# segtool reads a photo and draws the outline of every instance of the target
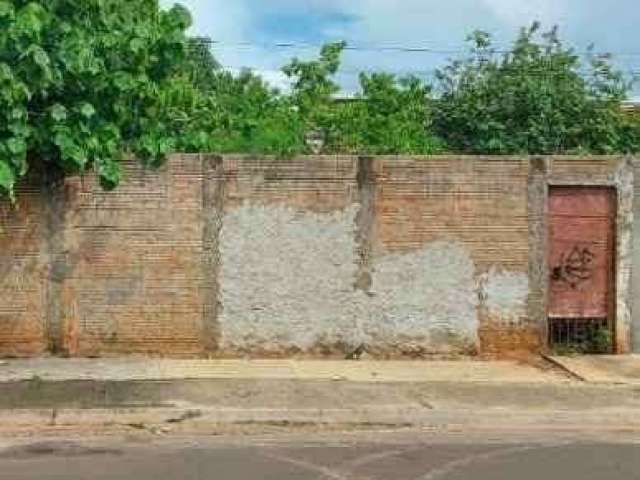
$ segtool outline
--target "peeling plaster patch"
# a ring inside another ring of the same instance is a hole
[[[386,255],[373,260],[372,289],[366,293],[353,287],[358,267],[354,228],[358,205],[330,214],[304,212],[282,205],[253,205],[245,204],[226,213],[220,244],[222,259],[220,283],[222,307],[219,318],[221,333],[221,348],[226,351],[286,354],[293,350],[306,352],[319,347],[356,347],[363,343],[376,350],[386,352],[447,352],[474,349],[478,341],[478,300],[473,261],[464,247],[456,243],[435,242],[418,251]]]
[[[357,206],[329,214],[318,214],[306,211],[302,212],[283,205],[245,205],[226,213],[220,243],[222,257],[221,276],[222,311],[219,319],[222,332],[222,348],[276,352],[292,348],[307,350],[320,343],[329,345],[350,337],[354,332],[355,318],[363,314],[353,310],[358,304],[353,285],[356,269],[353,229]]]
[[[477,344],[478,326],[477,307],[478,301],[474,279],[474,265],[468,252],[460,244],[445,242],[436,242],[419,251],[385,256],[376,263],[373,284],[374,303],[367,326],[367,333],[381,343],[401,348],[404,342],[417,342],[428,349],[441,350],[472,347]]]
[[[480,286],[481,296],[492,320],[498,320],[507,324],[520,322],[522,318],[526,318],[527,314],[527,302],[529,291],[529,284],[527,274],[518,272],[506,271],[502,271],[495,269],[491,269],[480,281]]]

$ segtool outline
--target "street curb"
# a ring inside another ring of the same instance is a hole
[[[305,409],[253,408],[218,408],[191,406],[167,408],[81,409],[0,410],[0,425],[38,425],[42,426],[83,425],[99,425],[114,424],[134,426],[148,424],[175,424],[194,422],[216,425],[244,425],[248,424],[279,425],[326,425],[337,424],[344,425],[403,426],[411,426],[415,424],[414,420],[423,417],[424,406],[390,405],[356,409],[331,409],[313,408]]]
[[[535,430],[574,431],[615,431],[640,433],[640,418],[634,409],[600,409],[596,411],[546,410],[479,409],[435,410],[413,405],[395,405],[342,409],[279,409],[199,408],[195,406],[175,408],[158,408],[94,409],[89,410],[69,409],[9,410],[0,411],[0,424],[3,430],[26,428],[87,428],[126,427],[137,430],[147,430],[154,433],[176,427],[200,430],[214,430],[226,427],[279,427],[293,429],[303,427],[315,428],[326,427],[381,429],[421,428],[435,430],[507,430],[526,428]]]

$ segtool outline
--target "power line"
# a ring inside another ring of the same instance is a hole
[[[340,68],[335,75],[349,74],[358,75],[362,73],[367,74],[373,74],[378,73],[396,75],[414,75],[435,76],[445,69],[419,69],[391,70],[383,68],[367,68],[363,69],[349,68]],[[576,75],[584,77],[593,76],[595,72],[592,70],[553,71],[542,68],[530,68],[526,69],[513,69],[513,75],[523,73],[536,76],[563,76]],[[275,72],[280,72],[280,70],[255,67],[221,64],[220,68],[235,71],[242,71],[246,70],[254,72],[262,72],[266,71]],[[620,73],[630,75],[640,75],[640,69],[638,70],[629,70]]]
[[[466,51],[462,49],[439,49],[428,47],[400,46],[354,46],[346,45],[344,51],[369,52],[394,52],[417,53],[440,54],[449,54],[462,53]],[[323,46],[319,44],[301,43],[281,43],[265,44],[246,42],[227,43],[215,40],[201,42],[216,48],[248,48],[252,49],[256,48],[265,49],[317,49]]]
[[[325,44],[305,42],[286,42],[264,43],[244,41],[240,42],[230,42],[202,37],[191,37],[186,45],[186,49],[199,49],[203,44],[215,49],[221,48],[225,49],[238,48],[272,50],[279,49],[321,49]],[[475,49],[461,46],[453,48],[407,45],[346,44],[344,51],[361,52],[391,52],[413,54],[419,54],[460,55],[467,54]],[[622,52],[606,51],[602,52],[585,50],[581,51],[573,50],[573,53],[584,56],[591,55],[597,57],[601,56],[624,57],[640,57],[640,51],[628,51]],[[513,47],[498,46],[494,48],[489,48],[485,51],[490,54],[506,54],[513,53]],[[55,46],[60,42],[45,40],[39,44],[46,47]],[[543,50],[546,45],[540,45]]]
[[[470,52],[471,48],[460,47],[452,48],[446,48],[426,46],[404,45],[391,45],[359,44],[352,45],[348,44],[344,47],[346,51],[376,52],[394,52],[415,53],[438,54],[462,54]],[[249,48],[272,49],[316,49],[321,48],[323,44],[312,43],[308,42],[286,42],[264,43],[244,41],[240,42],[229,42],[206,38],[198,38],[197,42],[201,44],[209,45],[216,48]],[[602,52],[585,50],[574,52],[579,54],[599,56],[603,55],[624,56],[640,56],[640,51],[614,52]],[[511,53],[513,49],[502,46],[487,49],[488,53],[501,54]],[[541,48],[546,47],[542,44]]]

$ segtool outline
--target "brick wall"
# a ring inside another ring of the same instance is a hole
[[[203,276],[202,265],[202,205],[203,175],[202,160],[198,157],[176,157],[160,172],[146,171],[134,163],[127,163],[124,184],[114,192],[102,192],[94,177],[78,181],[74,198],[68,208],[74,212],[64,227],[69,231],[67,247],[74,253],[69,256],[64,286],[67,296],[63,308],[63,351],[81,355],[112,353],[155,353],[180,355],[197,354],[203,352],[202,333]]]
[[[377,201],[378,262],[408,263],[413,270],[410,278],[398,271],[398,277],[406,277],[402,291],[410,291],[416,321],[428,322],[435,335],[449,341],[464,334],[460,340],[469,346],[476,345],[484,352],[536,347],[539,341],[538,326],[528,321],[527,312],[529,245],[527,188],[529,168],[529,160],[508,158],[466,158],[443,157],[434,159],[416,158],[378,158]],[[390,308],[398,310],[398,304],[407,302],[394,302]],[[398,282],[380,280],[388,285]]]
[[[102,192],[91,174],[44,190],[35,183],[22,187],[19,210],[0,206],[0,354],[35,355],[45,351],[80,356],[139,353],[179,356],[234,356],[343,355],[363,345],[376,356],[470,353],[501,353],[542,348],[544,333],[544,201],[546,183],[587,177],[609,181],[618,174],[620,159],[546,160],[500,157],[307,157],[284,159],[187,155],[173,157],[162,171],[145,171],[134,163],[126,163],[126,180],[116,192]]]
[[[17,195],[22,200],[18,209],[11,208],[7,203],[0,203],[0,353],[9,356],[25,356],[41,354],[47,349],[46,330],[46,280],[49,274],[46,259],[46,226],[45,202],[43,202],[39,186],[32,178],[18,187]]]

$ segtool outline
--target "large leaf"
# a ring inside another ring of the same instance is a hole
[[[56,122],[63,122],[67,119],[68,113],[66,107],[60,104],[55,104],[51,107],[50,112],[51,118]]]
[[[14,173],[12,169],[8,163],[0,159],[0,189],[4,190],[11,197],[13,197],[14,189],[16,178]]]
[[[89,103],[85,102],[80,106],[79,110],[82,115],[86,118],[90,118],[95,115],[96,111],[94,107]]]
[[[32,1],[18,11],[15,18],[16,24],[20,32],[29,36],[34,37],[42,31],[47,14],[47,12],[40,2]]]
[[[15,10],[11,2],[9,2],[5,0],[0,0],[0,19],[13,19],[14,17]]]
[[[112,190],[120,183],[122,176],[122,170],[116,159],[97,159],[96,161],[99,178],[102,187],[107,190]]]

